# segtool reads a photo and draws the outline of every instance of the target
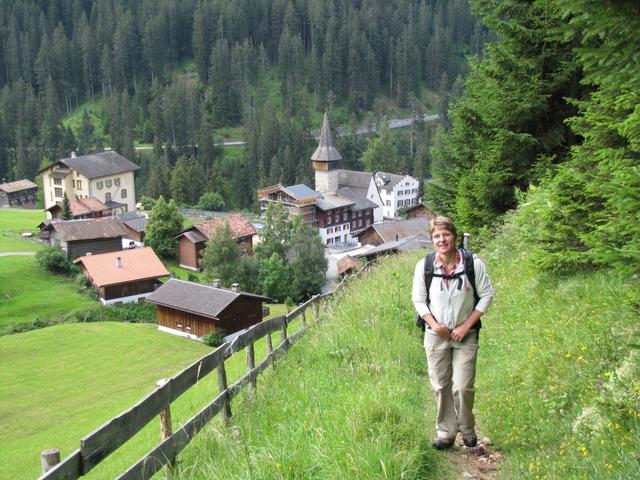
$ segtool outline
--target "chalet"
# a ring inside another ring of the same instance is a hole
[[[62,159],[40,170],[43,179],[45,211],[63,200],[65,192],[70,200],[77,200],[92,197],[102,202],[116,213],[128,211],[135,209],[135,195],[134,172],[140,167],[113,151],[108,151],[76,157],[73,152],[70,158]]]
[[[42,223],[41,238],[47,237],[51,246],[60,246],[66,253],[68,258],[74,259],[89,253],[96,254],[122,250],[122,238],[129,233],[120,220],[110,217],[101,218],[61,221],[56,220]]]
[[[314,227],[317,227],[316,214],[316,203],[318,199],[322,197],[319,193],[303,184],[299,184],[286,187],[279,184],[256,191],[261,209],[261,214],[265,216],[267,205],[274,202],[281,202],[285,208],[289,211],[289,214],[300,215],[303,222]]]
[[[159,280],[163,277],[168,277],[170,273],[156,255],[151,247],[143,247],[94,255],[90,254],[77,258],[74,262],[82,267],[84,274],[99,293],[100,303],[107,304],[135,303],[142,301],[163,283]]]
[[[98,218],[111,215],[112,209],[108,207],[103,203],[97,199],[92,197],[88,197],[75,200],[69,200],[69,208],[71,215],[71,219],[77,219]],[[51,219],[60,219],[63,212],[62,202],[59,202],[45,210],[49,215]]]
[[[127,238],[133,241],[137,244],[143,244],[145,235],[146,226],[148,222],[148,218],[143,215],[138,217],[122,221],[128,231]]]
[[[371,245],[375,246],[394,241],[400,240],[417,235],[428,235],[428,220],[425,218],[414,218],[416,219],[387,222],[372,225],[355,234],[361,245]]]
[[[222,227],[226,221],[229,226],[231,236],[237,243],[241,254],[246,255],[253,255],[253,238],[257,233],[256,228],[247,220],[238,214],[212,220],[208,220],[192,226],[184,230],[177,236],[179,247],[179,263],[181,267],[197,271],[200,270],[200,259],[201,253],[206,246],[206,242],[214,233],[218,228]]]
[[[218,281],[208,285],[185,281],[172,278],[145,299],[148,302],[156,304],[156,315],[159,330],[192,338],[197,339],[215,331],[227,335],[240,331],[262,321],[262,302],[270,302],[269,298],[240,291],[238,284],[234,284],[231,289],[221,288]]]
[[[35,208],[36,198],[38,187],[35,183],[25,179],[12,182],[4,183],[0,184],[0,207],[8,207]]]
[[[394,219],[400,217],[400,212],[418,204],[418,197],[419,181],[413,177],[406,175],[401,175],[385,172],[376,172],[374,176],[376,185],[379,191],[383,206],[382,209],[384,217]]]
[[[413,206],[406,209],[407,219],[417,218],[425,218],[429,221],[439,215],[438,214],[420,202],[419,204]]]

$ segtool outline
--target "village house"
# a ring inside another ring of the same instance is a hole
[[[418,204],[407,209],[406,210],[407,219],[418,218],[425,218],[429,221],[439,215],[437,213],[421,203]]]
[[[113,151],[77,156],[73,152],[70,158],[62,159],[40,170],[43,179],[45,211],[63,200],[65,193],[70,200],[78,200],[92,197],[102,202],[116,213],[126,212],[135,209],[135,195],[134,172],[140,167]]]
[[[38,187],[35,183],[25,179],[12,182],[4,183],[0,184],[0,208],[5,207],[18,207],[31,209],[35,208],[36,198]]]
[[[379,191],[382,202],[382,211],[384,218],[394,219],[399,218],[401,211],[410,207],[418,204],[418,197],[419,181],[413,177],[406,175],[401,175],[385,172],[376,172],[374,176],[377,187]]]
[[[214,331],[224,335],[229,335],[247,328],[263,320],[262,303],[271,301],[268,297],[256,295],[241,291],[238,284],[233,284],[231,289],[222,288],[216,280],[213,285],[208,285],[180,280],[172,278],[145,299],[156,306],[156,316],[159,330],[191,338],[198,339]]]
[[[406,238],[418,235],[428,235],[428,220],[425,218],[414,218],[416,219],[386,222],[372,225],[356,234],[360,244],[377,246],[386,243],[394,241],[402,240]]]
[[[60,246],[69,259],[74,259],[89,253],[96,254],[122,250],[122,239],[129,233],[121,221],[112,217],[62,221],[57,220],[42,222],[40,238],[47,239],[52,246]]]
[[[257,234],[257,230],[250,222],[240,215],[235,214],[212,220],[208,220],[192,226],[184,230],[177,236],[179,249],[179,263],[181,267],[196,271],[201,270],[201,253],[206,247],[207,240],[212,237],[215,231],[223,226],[225,222],[228,223],[232,239],[238,244],[238,249],[242,255],[253,255],[253,237]]]
[[[69,200],[69,208],[71,215],[71,219],[77,219],[98,218],[111,215],[112,209],[108,207],[103,203],[92,197],[89,197],[76,200]],[[51,219],[60,219],[63,213],[63,208],[62,203],[58,203],[46,209],[46,211]]]
[[[127,229],[128,231],[127,239],[134,242],[138,246],[142,246],[144,242],[146,228],[148,221],[148,217],[140,212],[137,216],[119,217]]]
[[[116,304],[141,302],[151,293],[162,284],[160,278],[167,277],[171,274],[150,247],[145,247],[99,254],[87,254],[78,258],[74,262],[82,267],[84,275],[97,290],[102,304]]]

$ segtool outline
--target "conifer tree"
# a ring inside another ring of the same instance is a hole
[[[156,254],[162,258],[172,258],[176,256],[177,252],[177,241],[175,237],[179,234],[182,229],[184,219],[178,211],[173,199],[167,204],[163,196],[160,196],[151,211],[146,229],[145,243],[154,249]]]

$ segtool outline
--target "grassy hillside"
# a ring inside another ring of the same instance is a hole
[[[4,231],[11,231],[20,232],[24,231],[37,232],[37,225],[45,219],[44,213],[40,210],[16,209],[10,209],[4,208],[0,210],[0,253],[20,251],[35,251],[39,249],[39,245],[3,236]]]
[[[325,311],[325,322],[305,337],[260,387],[256,402],[244,401],[235,408],[234,429],[214,428],[197,438],[181,457],[181,478],[362,478],[402,478],[407,479],[446,478],[447,457],[431,450],[428,443],[433,434],[434,412],[420,336],[412,324],[410,289],[413,267],[419,255],[391,259],[348,286],[333,306]],[[497,291],[495,303],[483,322],[477,384],[477,418],[481,434],[489,436],[503,455],[497,478],[634,478],[637,474],[637,440],[640,435],[640,361],[638,353],[638,292],[633,280],[602,272],[582,272],[566,278],[537,273],[527,262],[528,252],[517,228],[509,225],[483,253]]]

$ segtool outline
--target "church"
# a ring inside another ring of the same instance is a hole
[[[334,143],[327,113],[325,112],[318,146],[311,157],[312,164],[315,172],[315,190],[303,184],[289,186],[275,185],[256,191],[263,213],[270,202],[281,202],[293,214],[301,215],[304,222],[317,228],[324,244],[328,246],[357,244],[356,234],[374,223],[382,222],[386,212],[396,215],[397,209],[390,208],[398,206],[391,190],[391,198],[387,187],[389,183],[380,179],[393,179],[393,186],[404,195],[401,206],[417,203],[418,181],[412,177],[378,172],[374,173],[340,169],[342,157]]]

